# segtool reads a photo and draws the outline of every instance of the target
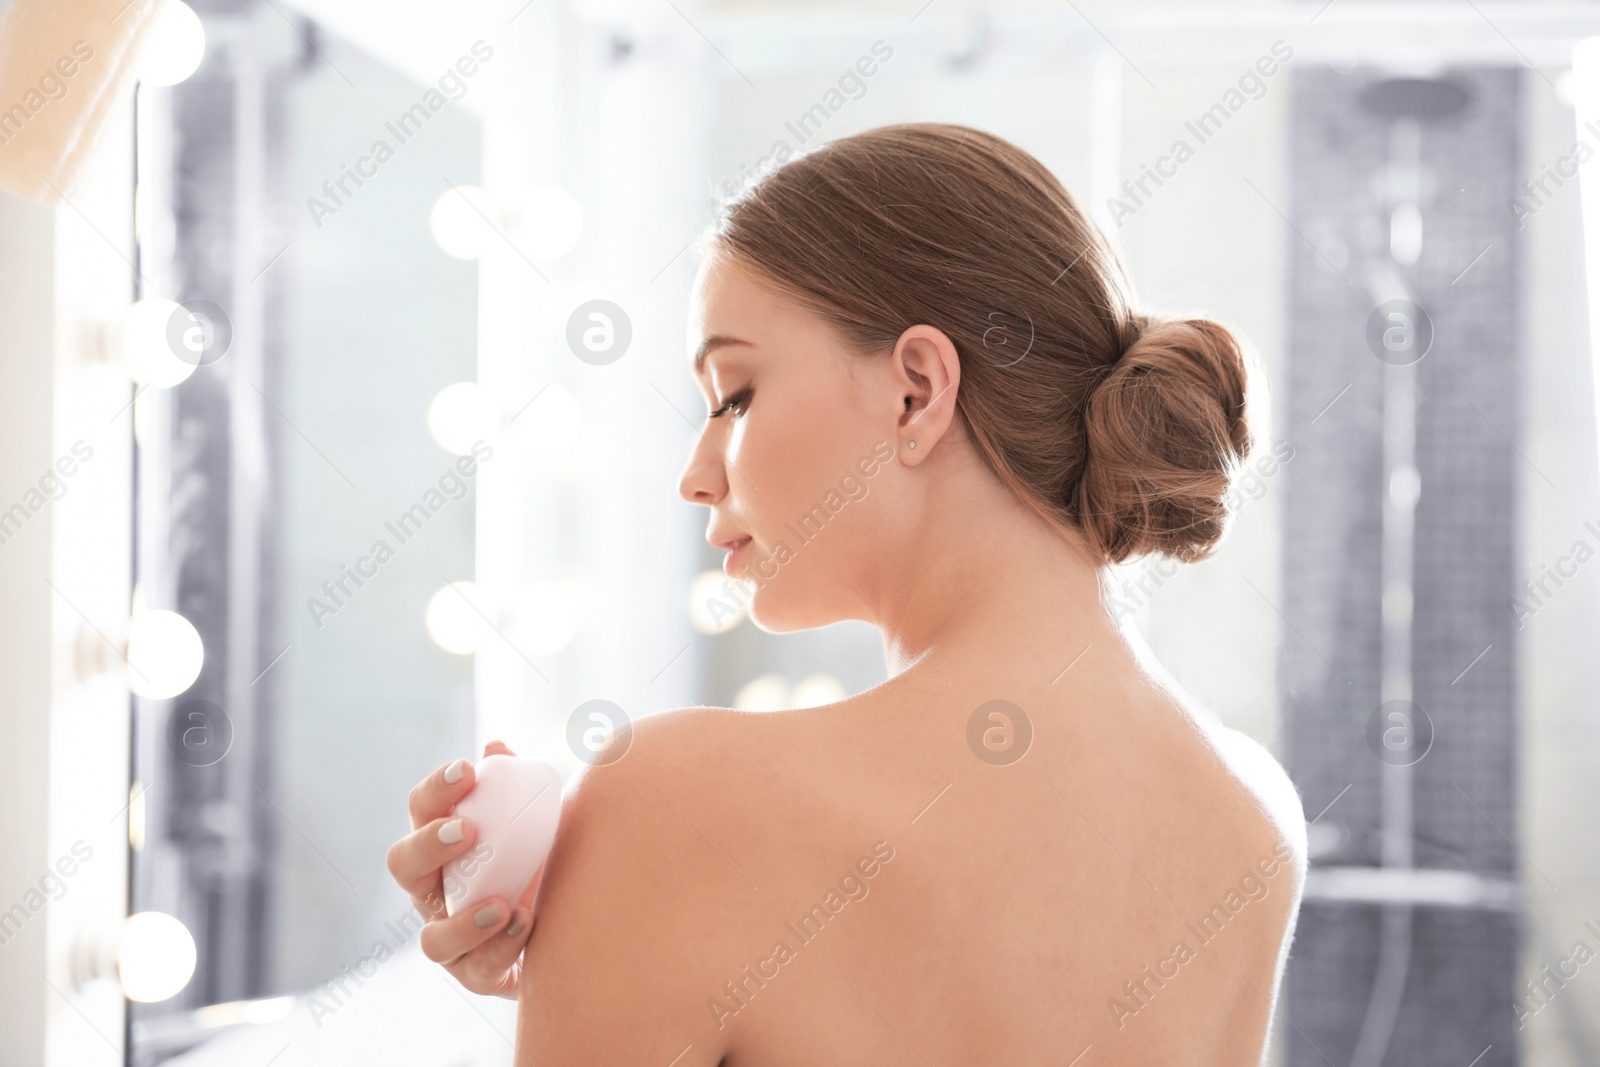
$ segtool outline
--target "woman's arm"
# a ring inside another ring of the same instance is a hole
[[[722,779],[722,772],[696,759],[696,715],[691,711],[652,716],[635,723],[629,750],[615,763],[589,768],[566,799],[557,838],[548,859],[537,903],[538,922],[525,950],[519,992],[517,1063],[529,1067],[623,1063],[652,1067],[716,1067],[726,1051],[726,1037],[705,1005],[721,986],[715,967],[737,943],[739,893],[750,892],[690,820],[708,808],[704,783]]]

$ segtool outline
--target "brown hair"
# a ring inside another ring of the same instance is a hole
[[[1245,405],[1247,376],[1244,351],[1226,327],[1202,318],[1158,320],[1132,310],[1130,285],[1115,252],[1057,179],[1034,157],[1005,140],[975,129],[948,124],[906,124],[877,128],[833,142],[784,164],[729,204],[707,239],[711,253],[726,253],[829,321],[861,353],[886,353],[913,324],[933,325],[952,339],[961,363],[957,409],[991,469],[1025,502],[1046,518],[1078,527],[1101,562],[1118,562],[1153,551],[1188,562],[1209,555],[1225,530],[1230,479],[1253,445]]]

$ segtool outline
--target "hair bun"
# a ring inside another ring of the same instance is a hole
[[[1253,443],[1246,412],[1246,364],[1240,343],[1226,327],[1206,319],[1159,320],[1137,315],[1130,324],[1137,333],[1089,396],[1082,416],[1087,452],[1082,474],[1069,501],[1092,548],[1113,564],[1153,551],[1188,563],[1211,554],[1226,529],[1228,513],[1224,498],[1236,469],[1247,457]]]

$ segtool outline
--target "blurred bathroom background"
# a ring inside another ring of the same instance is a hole
[[[1197,702],[1276,752],[1302,791],[1314,861],[1269,1058],[1281,1066],[1575,1067],[1600,1063],[1600,840],[1600,564],[1600,467],[1591,309],[1600,303],[1600,4],[1559,0],[1000,3],[918,0],[840,5],[672,0],[163,0],[134,92],[119,100],[77,182],[47,205],[0,192],[0,663],[6,682],[0,762],[0,1059],[9,1064],[509,1064],[515,1005],[466,995],[422,955],[384,862],[415,780],[496,737],[575,774],[587,731],[686,704],[770,710],[827,703],[883,680],[879,639],[863,624],[775,638],[750,625],[675,483],[705,408],[686,370],[685,316],[695,240],[721,201],[786,158],[835,137],[897,120],[965,122],[1016,141],[1051,167],[1119,246],[1143,304],[1223,318],[1252,339],[1270,376],[1271,431],[1234,493],[1235,527],[1218,556],[1197,566],[1134,563],[1111,576],[1113,603]],[[0,115],[0,164],[39,108]]]

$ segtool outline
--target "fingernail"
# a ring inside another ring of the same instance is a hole
[[[518,914],[513,917],[511,922],[506,928],[505,933],[510,936],[518,936],[523,930],[525,925],[523,916]]]
[[[449,765],[444,772],[444,779],[447,783],[452,784],[459,782],[463,777],[469,761],[464,759],[458,759]]]
[[[458,843],[464,838],[463,818],[455,818],[441,825],[437,835],[440,842],[447,845]]]
[[[499,903],[493,903],[477,911],[474,919],[475,925],[481,928],[488,928],[499,922],[501,917],[501,909]]]

